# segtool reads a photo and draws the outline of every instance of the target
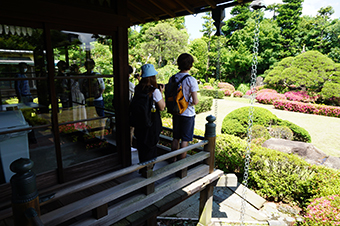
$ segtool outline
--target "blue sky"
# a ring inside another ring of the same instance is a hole
[[[338,0],[304,0],[303,7],[303,12],[302,10],[303,15],[307,15],[314,16],[316,15],[318,10],[322,7],[332,6],[335,12],[332,16],[332,19],[339,18],[340,18],[340,1]],[[200,38],[203,34],[198,30],[202,30],[203,19],[201,17],[205,14],[203,13],[200,14],[187,16],[185,18],[185,22],[187,30],[190,35],[190,40],[192,40],[196,38]],[[264,4],[267,5],[275,3],[282,3],[282,0],[263,0]],[[226,8],[225,17],[226,15],[225,20],[229,19],[231,16],[230,17],[230,12],[231,8],[227,9]]]

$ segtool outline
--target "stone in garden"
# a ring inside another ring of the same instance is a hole
[[[326,161],[322,164],[328,167],[330,167],[336,169],[340,169],[340,158],[338,157],[330,156],[325,160]]]
[[[270,139],[264,142],[262,146],[267,148],[272,149],[290,154],[295,154],[301,157],[306,161],[309,163],[314,164],[322,164],[327,156],[326,154],[317,148],[312,145],[313,144],[297,141],[293,141],[282,139],[274,138],[270,138]]]

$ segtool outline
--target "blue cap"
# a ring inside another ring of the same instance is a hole
[[[146,64],[141,67],[142,71],[142,73],[141,77],[144,78],[154,76],[158,74],[158,72],[157,72],[152,64]]]

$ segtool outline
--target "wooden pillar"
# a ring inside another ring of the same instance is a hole
[[[129,89],[128,58],[128,27],[121,26],[116,29],[118,30],[114,32],[113,39],[113,54],[114,76],[114,102],[116,126],[116,135],[117,149],[120,153],[122,166],[127,167],[131,165],[131,158],[130,137],[129,114],[128,108],[129,106]],[[127,7],[127,0],[123,1],[116,1],[113,7],[117,10],[117,14],[125,16]],[[128,17],[125,18],[128,20]]]
[[[10,181],[12,190],[12,207],[13,215],[15,226],[29,226],[34,225],[31,219],[29,219],[28,213],[30,209],[34,209],[39,217],[40,215],[40,208],[38,192],[36,186],[36,176],[31,170],[33,166],[33,161],[29,159],[25,158],[21,158],[11,163],[10,168],[16,174],[12,176]]]
[[[211,225],[212,210],[213,202],[213,194],[214,184],[209,184],[200,192],[199,219],[199,223],[206,226]],[[208,140],[208,144],[204,146],[204,151],[210,152],[210,156],[206,161],[206,162],[209,166],[209,173],[213,173],[215,166],[215,155],[216,133],[216,125],[213,123],[216,119],[216,117],[210,115],[206,118],[208,122],[207,124],[206,122],[205,139]]]

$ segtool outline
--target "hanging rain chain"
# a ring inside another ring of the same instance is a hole
[[[260,10],[262,7],[256,9],[255,16],[255,29],[254,33],[253,56],[252,60],[251,81],[251,99],[250,104],[248,121],[247,136],[247,145],[245,157],[244,173],[243,177],[243,181],[242,183],[244,186],[242,193],[241,213],[240,217],[242,218],[240,219],[241,225],[244,225],[245,210],[246,202],[246,196],[248,184],[250,158],[251,142],[252,138],[253,114],[254,108],[255,94],[256,90],[255,90],[257,71],[257,67],[258,63],[257,59],[258,55],[259,39],[260,17],[261,10]]]
[[[218,83],[220,75],[220,36],[217,36],[218,41],[217,46],[218,52],[217,61],[218,59],[216,70],[216,82],[218,86]],[[215,103],[215,107],[214,111],[215,110],[214,114],[217,121],[218,105],[217,103],[218,99],[218,91],[219,91],[217,88],[216,92]]]

